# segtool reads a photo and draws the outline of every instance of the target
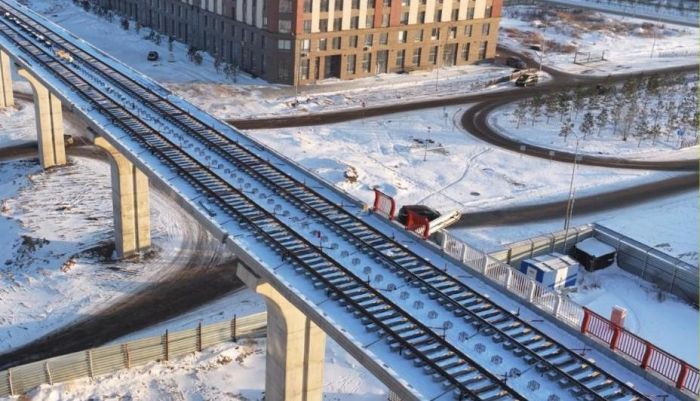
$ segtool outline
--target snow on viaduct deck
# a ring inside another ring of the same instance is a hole
[[[550,328],[546,332],[504,306],[512,302],[478,279],[470,276],[435,247],[389,221],[364,209],[363,205],[302,168],[176,96],[164,88],[14,1],[1,1],[0,6],[0,45],[5,65],[8,55],[34,87],[42,166],[63,164],[59,101],[82,117],[97,142],[114,157],[113,184],[121,189],[115,191],[115,225],[122,255],[148,246],[147,201],[142,199],[148,188],[138,174],[165,183],[179,201],[238,257],[237,275],[267,298],[269,320],[266,390],[266,400],[321,400],[324,343],[327,333],[402,399],[463,400],[644,400],[663,391],[608,360],[592,361],[563,345],[568,335]],[[3,94],[11,91],[6,64],[2,71]],[[131,227],[125,227],[127,211]]]

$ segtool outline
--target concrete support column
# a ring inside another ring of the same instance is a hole
[[[66,160],[64,141],[62,113],[60,100],[53,94],[27,70],[23,69],[18,70],[19,75],[28,80],[32,87],[35,106],[35,115],[37,130],[40,162],[43,168],[47,168],[65,164]]]
[[[9,56],[6,52],[0,51],[0,108],[4,108],[14,106],[14,101],[12,83],[11,65]]]
[[[147,177],[123,155],[102,137],[95,137],[95,145],[110,153],[111,159],[112,196],[114,214],[115,246],[117,256],[121,258],[132,256],[149,248],[151,243],[150,230],[149,186]]]
[[[325,333],[299,310],[288,301],[268,283],[258,281],[249,270],[239,265],[236,273],[248,286],[265,297],[268,317],[265,392],[265,401],[323,401],[323,369],[325,353]]]

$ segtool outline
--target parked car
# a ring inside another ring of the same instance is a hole
[[[537,84],[538,80],[538,76],[536,72],[531,73],[527,72],[522,74],[516,79],[515,84],[516,86],[521,87],[533,86],[533,85]]]
[[[527,64],[521,59],[517,57],[508,57],[506,60],[506,65],[519,70],[527,68]]]
[[[157,51],[149,51],[147,58],[148,61],[156,61],[159,59],[159,55]]]
[[[409,211],[413,212],[421,216],[425,217],[430,221],[434,220],[441,216],[439,212],[427,206],[423,205],[405,205],[400,208],[398,214],[397,219],[401,224],[406,225]]]

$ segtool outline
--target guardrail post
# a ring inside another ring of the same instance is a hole
[[[590,312],[586,307],[582,307],[584,315],[583,316],[580,329],[581,333],[586,334],[588,331],[589,324],[590,322]]]
[[[169,330],[166,329],[164,337],[164,357],[165,361],[168,361],[169,359]]]
[[[621,331],[620,327],[614,324],[612,324],[613,335],[612,336],[610,342],[610,349],[614,351],[617,349],[618,344]]]
[[[47,384],[53,385],[53,382],[51,374],[49,365],[49,361],[47,360],[44,365],[45,374],[46,376],[46,381],[49,383]]]
[[[677,381],[676,382],[676,387],[679,389],[683,389],[688,372],[689,371],[688,366],[685,362],[681,362],[681,366]]]
[[[129,369],[131,364],[130,355],[128,347],[128,343],[126,343],[122,345],[122,352],[124,356],[125,360],[125,368]]]
[[[649,342],[645,342],[645,351],[642,358],[641,365],[640,364],[641,369],[646,370],[649,365],[653,349],[653,347]]]
[[[235,313],[234,316],[231,322],[231,336],[233,340],[233,342],[237,342],[237,316]]]
[[[466,259],[467,257],[468,251],[467,247],[463,244],[460,245],[462,245],[460,259],[462,263],[466,263]]]
[[[94,376],[93,364],[92,353],[92,349],[88,349],[86,353],[87,353],[88,369],[88,374],[90,378],[93,378]]]
[[[512,273],[509,267],[506,271],[505,287],[506,289],[510,289],[510,285],[512,280]]]
[[[202,327],[201,320],[198,324],[197,329],[197,351],[200,352],[201,352],[202,348]]]
[[[12,396],[16,395],[14,391],[14,388],[12,378],[12,368],[9,368],[7,371],[8,384],[9,388],[10,395]]]
[[[533,303],[535,297],[536,289],[536,282],[533,280],[531,280],[530,283],[530,287],[528,297],[528,302]]]
[[[559,294],[555,293],[555,297],[553,309],[553,316],[556,318],[558,318],[559,311],[561,306],[561,298]]]

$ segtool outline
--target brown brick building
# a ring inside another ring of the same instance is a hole
[[[270,81],[292,84],[304,84],[327,78],[353,79],[388,72],[404,72],[419,69],[427,70],[444,66],[469,64],[494,57],[503,0],[97,0],[96,3],[138,20],[143,25],[217,55],[223,60]]]

